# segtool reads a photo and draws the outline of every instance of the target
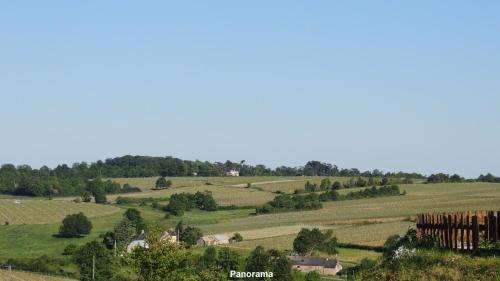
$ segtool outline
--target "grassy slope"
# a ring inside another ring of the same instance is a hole
[[[82,238],[57,238],[52,235],[57,233],[60,223],[55,223],[38,225],[36,224],[0,226],[0,258],[13,257],[37,257],[45,254],[53,256],[60,255],[66,246],[72,243],[79,245],[83,244],[94,239],[98,239],[99,235],[111,230],[116,222],[120,219],[122,210],[119,209],[119,212],[109,215],[91,218],[93,228],[90,234]]]
[[[56,222],[60,222],[66,215],[81,212],[85,213],[89,217],[101,216],[115,213],[119,211],[117,208],[106,205],[100,205],[89,203],[77,203],[64,201],[41,199],[29,199],[23,198],[18,200],[16,204],[14,199],[0,199],[0,222],[4,225],[6,221],[10,224],[42,224]]]
[[[389,235],[405,232],[413,223],[402,220],[408,217],[413,217],[417,212],[486,209],[497,209],[500,196],[500,184],[466,184],[440,184],[430,185],[418,184],[400,186],[408,192],[406,196],[387,197],[325,203],[322,210],[284,213],[255,216],[250,214],[253,210],[238,210],[211,212],[195,211],[186,213],[182,218],[172,217],[168,219],[164,218],[165,213],[148,207],[138,207],[149,223],[157,223],[165,227],[172,227],[181,219],[189,224],[201,227],[205,233],[228,233],[241,232],[246,241],[233,246],[244,252],[258,244],[286,249],[290,249],[294,235],[303,227],[320,227],[333,229],[340,242],[346,242],[370,245],[381,245]],[[120,218],[122,210],[118,209],[117,213],[91,218],[95,228],[88,237],[76,239],[63,239],[52,237],[59,227],[59,222],[39,225],[20,225],[0,226],[0,257],[32,257],[44,254],[59,255],[68,243],[82,244],[90,240],[98,238],[99,234],[109,231]],[[210,178],[211,185],[194,186],[200,190],[211,189],[217,193],[218,200],[228,200],[233,197],[243,196],[246,202],[263,200],[262,194],[270,198],[275,195],[270,192],[231,186],[247,182],[249,178],[231,178]],[[190,192],[193,186],[185,186],[191,179],[174,179],[174,187],[167,192]],[[356,256],[370,256],[372,252],[353,250],[345,250],[340,259],[357,261]],[[288,179],[280,177],[272,178],[271,177],[252,178],[252,182],[258,182]],[[282,185],[286,184],[285,182],[260,184],[263,186]],[[134,180],[138,182],[152,181],[152,179],[126,179],[130,182]],[[201,185],[205,179],[196,178]],[[164,194],[154,192],[153,195],[164,196]]]

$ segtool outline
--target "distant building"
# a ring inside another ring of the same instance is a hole
[[[323,275],[336,275],[342,268],[338,260],[321,257],[297,256],[289,256],[291,263],[293,268],[297,269],[305,273],[315,271]]]
[[[128,253],[130,253],[137,247],[148,248],[147,242],[145,240],[145,235],[144,231],[130,243],[128,244],[126,249]],[[174,231],[170,230],[165,230],[162,234],[160,238],[161,241],[168,241],[171,243],[177,243],[177,235]]]
[[[207,246],[220,245],[232,243],[233,241],[229,236],[225,235],[207,235],[202,237],[197,240],[197,245],[200,246]]]
[[[230,171],[226,172],[227,177],[228,176],[232,176],[237,177],[239,176],[239,171],[237,170],[231,169]]]

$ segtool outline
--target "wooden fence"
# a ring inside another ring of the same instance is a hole
[[[492,242],[496,242],[500,240],[500,211],[495,212],[491,211],[485,212],[479,210],[474,212],[427,214],[418,214],[416,220],[418,236],[421,237],[425,235],[430,235],[437,242],[440,247],[451,249],[457,251],[471,251],[479,248],[480,241],[484,240],[488,240]]]

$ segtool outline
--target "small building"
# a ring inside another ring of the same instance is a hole
[[[147,242],[145,240],[145,235],[144,231],[130,243],[127,246],[126,250],[129,254],[130,253],[137,247],[148,248]],[[162,233],[162,234],[160,238],[160,241],[167,241],[171,243],[177,243],[177,236],[175,232],[171,230],[167,230]]]
[[[232,176],[237,177],[239,176],[239,171],[237,170],[231,169],[230,171],[226,172],[227,177],[228,176]]]
[[[291,262],[293,268],[305,273],[315,271],[323,275],[336,275],[342,268],[342,267],[337,259],[331,259],[323,257],[295,256],[292,255],[288,257]]]
[[[200,246],[207,246],[220,245],[232,243],[232,239],[229,236],[225,235],[207,235],[202,237],[197,240],[197,245]]]

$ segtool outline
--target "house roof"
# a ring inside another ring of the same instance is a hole
[[[338,261],[335,259],[330,259],[322,257],[296,256],[289,256],[290,262],[291,260],[292,265],[307,266],[319,266],[327,268],[335,268],[337,265]]]

